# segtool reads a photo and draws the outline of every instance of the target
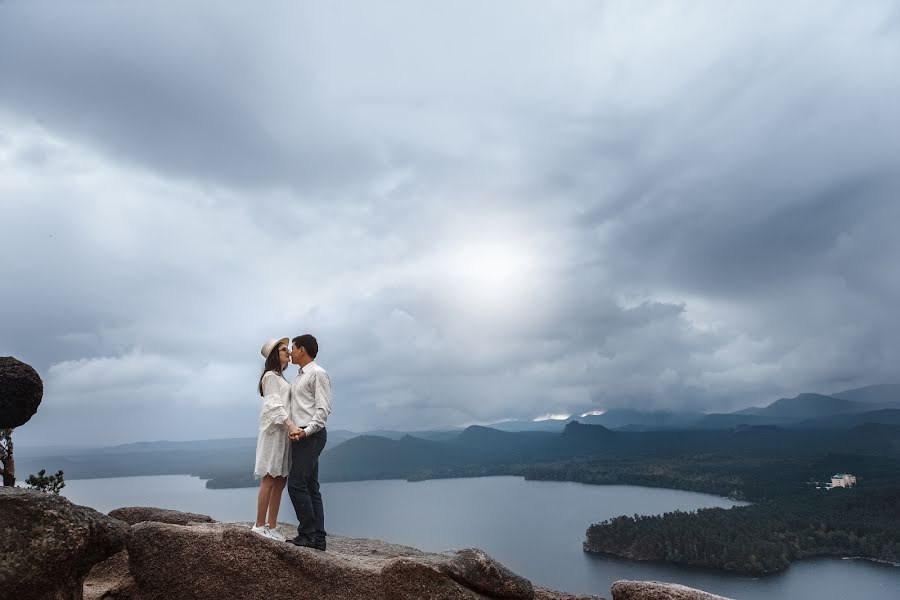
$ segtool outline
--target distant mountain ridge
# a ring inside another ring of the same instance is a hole
[[[794,420],[799,419],[807,419],[843,413],[851,413],[864,412],[873,408],[871,404],[836,398],[825,395],[813,393],[803,393],[791,398],[781,398],[762,408],[745,409],[733,414],[749,414]]]
[[[734,412],[708,416],[718,420],[723,424],[727,422],[736,425],[736,420],[746,419],[757,424],[801,425],[808,427],[817,424],[829,427],[847,427],[867,422],[893,424],[896,416],[891,411],[900,409],[900,385],[882,384],[849,390],[833,395],[828,395],[813,393],[802,393],[792,398],[781,398],[764,407],[752,407]]]
[[[880,404],[900,404],[900,384],[877,384],[849,390],[828,395],[833,397],[853,401]]]
[[[485,426],[501,431],[514,432],[561,432],[569,419],[543,419],[538,421],[530,420],[509,420],[492,423]]]
[[[671,428],[687,426],[703,417],[703,413],[697,412],[659,410],[649,411],[643,411],[632,409],[611,409],[600,415],[592,415],[576,418],[580,423],[602,425],[608,428],[615,428],[629,425],[652,426]]]
[[[817,424],[829,428],[847,428],[867,422],[890,424],[896,423],[896,415],[889,411],[900,410],[900,384],[880,384],[842,391],[836,394],[801,393],[792,398],[781,398],[763,407],[751,407],[728,413],[706,413],[684,411],[621,409],[610,409],[599,415],[589,415],[561,421],[509,421],[492,424],[488,427],[505,431],[562,431],[568,421],[575,420],[584,424],[594,424],[625,431],[647,431],[673,429],[728,429],[739,426],[755,426],[768,425],[812,427]]]
[[[900,384],[862,387],[831,395],[806,393],[776,400],[767,406],[716,414],[618,409],[565,421],[518,422],[532,429],[519,431],[480,426],[457,430],[411,432],[380,431],[363,434],[337,429],[328,431],[328,444],[322,459],[333,480],[439,475],[449,468],[471,467],[470,474],[489,474],[495,465],[529,463],[586,455],[621,456],[666,456],[686,452],[704,453],[715,449],[805,452],[808,447],[871,454],[873,448],[888,456],[900,451]],[[17,456],[17,467],[24,473],[62,469],[69,478],[172,474],[185,473],[208,478],[224,473],[252,473],[256,437],[211,440],[140,442],[52,454],[47,452],[31,453],[24,447]],[[504,422],[505,427],[514,427],[516,422]],[[767,444],[755,449],[762,438]]]
[[[505,432],[481,426],[472,426],[451,440],[442,442],[419,440],[411,436],[396,441],[367,435],[349,441],[322,455],[321,469],[332,480],[352,479],[423,478],[496,474],[502,465],[524,465],[588,457],[603,457],[617,460],[686,457],[713,454],[771,459],[785,456],[805,457],[839,453],[900,457],[900,426],[867,423],[843,430],[823,432],[815,429],[786,429],[774,426],[748,426],[727,430],[668,430],[645,432],[614,431],[603,426],[570,421],[562,433],[534,432]]]

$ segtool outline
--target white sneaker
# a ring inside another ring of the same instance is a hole
[[[277,541],[282,542],[286,542],[286,538],[281,532],[276,529],[268,528],[268,533],[271,538]]]
[[[267,525],[263,526],[252,526],[251,531],[263,537],[270,538],[271,540],[271,536],[269,533],[269,529]]]

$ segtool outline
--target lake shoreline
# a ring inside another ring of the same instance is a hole
[[[900,562],[895,562],[861,556],[849,556],[838,554],[821,554],[806,556],[796,559],[783,569],[764,572],[748,572],[688,564],[651,558],[647,559],[627,556],[613,552],[589,550],[584,550],[586,555],[629,562],[670,566],[689,571],[717,575],[731,575],[755,579],[776,577],[785,573],[794,566],[802,563],[820,560],[835,560],[858,561],[875,564],[887,568],[900,569]]]

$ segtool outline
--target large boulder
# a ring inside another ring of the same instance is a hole
[[[731,600],[728,598],[712,594],[678,584],[649,581],[638,581],[622,580],[614,583],[612,589],[613,600]]]
[[[469,600],[493,598],[550,600],[586,600],[595,596],[577,596],[536,587],[477,549],[436,554],[373,540],[329,536],[328,552],[322,552],[264,538],[251,532],[248,524],[220,523],[196,523],[181,525],[145,520],[133,525],[127,542],[129,571],[134,583],[110,592],[108,598],[126,597],[141,600],[219,600],[223,598],[262,598],[294,595],[314,597],[320,600],[358,600],[390,598],[396,600],[448,599]]]
[[[19,427],[29,421],[36,412],[41,402],[43,394],[43,384],[39,375],[31,366],[12,357],[0,357],[0,429]]]
[[[14,598],[18,600],[46,600],[81,599],[84,579],[93,566],[118,552],[123,548],[128,529],[126,524],[89,508],[73,504],[63,497],[42,492],[12,487],[0,487],[0,589],[4,598]]]

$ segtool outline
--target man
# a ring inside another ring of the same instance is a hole
[[[317,339],[311,335],[305,334],[292,339],[291,362],[299,366],[300,370],[291,387],[290,402],[290,418],[298,426],[288,429],[291,441],[291,466],[288,479],[288,492],[299,522],[297,536],[289,541],[298,546],[309,547],[324,551],[326,547],[326,533],[324,527],[324,513],[318,478],[318,460],[327,440],[325,423],[331,411],[331,384],[327,372],[315,362],[318,351]]]

